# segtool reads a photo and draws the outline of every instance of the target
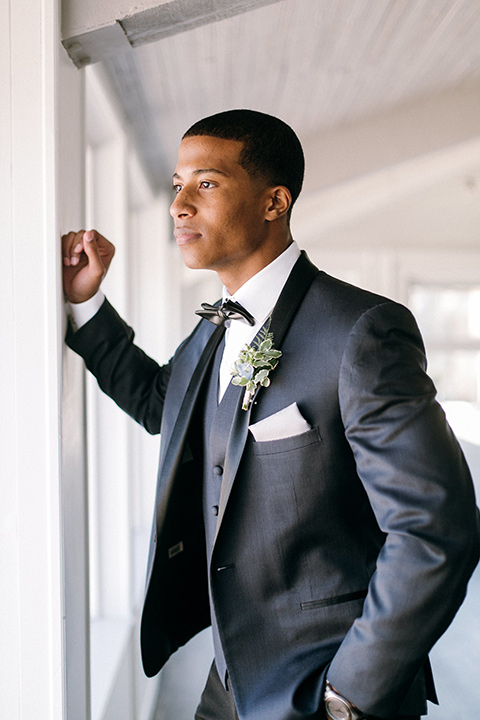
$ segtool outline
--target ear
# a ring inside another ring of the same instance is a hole
[[[291,192],[284,186],[278,186],[273,188],[268,189],[266,220],[271,221],[276,220],[287,215],[292,202]]]

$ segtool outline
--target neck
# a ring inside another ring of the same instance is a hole
[[[288,235],[283,239],[281,243],[276,243],[272,246],[262,245],[259,252],[251,255],[247,261],[238,266],[224,271],[220,269],[217,273],[220,280],[227,289],[229,294],[233,295],[251,278],[272,262],[284,252],[294,241],[289,231]]]

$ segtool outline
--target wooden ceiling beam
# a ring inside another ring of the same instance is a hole
[[[132,48],[255,9],[282,0],[189,0],[139,0],[132,6],[131,0],[104,0],[100,3],[96,0],[62,0],[62,42],[71,59],[77,67],[83,67],[121,53],[129,52]]]

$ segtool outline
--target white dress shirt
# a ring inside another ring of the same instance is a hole
[[[223,396],[231,380],[231,369],[244,345],[250,343],[256,335],[271,313],[276,303],[290,273],[301,253],[298,246],[294,241],[284,252],[240,287],[234,295],[230,295],[224,286],[223,300],[230,298],[241,305],[252,314],[256,323],[252,326],[241,320],[231,320],[226,322],[225,347],[219,371],[219,402]]]
[[[223,396],[231,380],[231,369],[244,345],[250,343],[256,335],[271,313],[276,303],[290,273],[300,255],[300,251],[296,242],[292,242],[286,250],[272,262],[251,278],[233,295],[229,295],[225,286],[223,292],[223,300],[230,298],[239,303],[253,315],[256,323],[252,326],[241,320],[231,320],[226,322],[225,347],[219,373],[219,402]],[[70,303],[71,315],[74,326],[78,329],[92,318],[99,310],[105,298],[104,293],[100,289],[94,296],[85,302],[76,304]]]

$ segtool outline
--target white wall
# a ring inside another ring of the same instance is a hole
[[[62,333],[63,306],[61,301],[59,239],[62,221],[58,178],[65,170],[73,146],[81,147],[82,114],[73,121],[67,133],[60,133],[67,116],[69,123],[82,91],[75,70],[61,62],[63,50],[59,43],[57,4],[54,0],[26,0],[20,4],[12,1],[0,5],[0,83],[1,151],[2,281],[0,285],[2,313],[2,346],[0,374],[2,406],[0,439],[2,463],[0,515],[1,539],[0,607],[2,647],[0,658],[0,715],[11,720],[38,717],[53,719],[66,717],[65,621],[69,627],[68,605],[64,590],[64,559],[71,547],[63,543],[61,421]],[[77,218],[83,201],[79,186],[70,175],[69,189],[63,187],[64,209]],[[65,454],[74,457],[81,428],[65,445]],[[70,102],[58,112],[61,95]],[[79,719],[86,706],[79,696]],[[72,175],[81,178],[81,165]],[[84,678],[84,669],[79,664],[79,678]]]

